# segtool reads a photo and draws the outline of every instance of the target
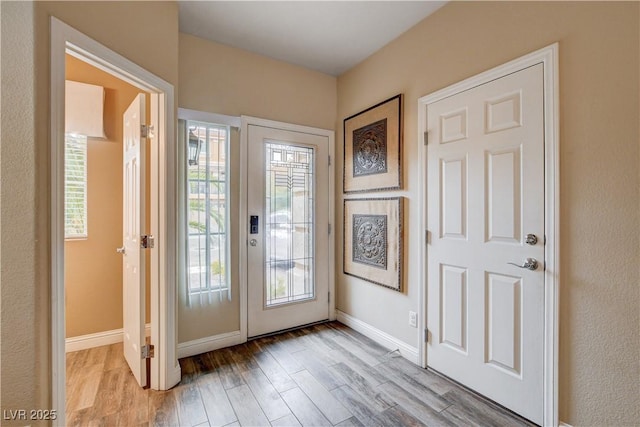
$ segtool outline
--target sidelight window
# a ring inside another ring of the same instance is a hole
[[[192,121],[187,121],[187,181],[186,185],[187,207],[187,262],[188,292],[190,296],[217,293],[230,290],[229,269],[229,241],[228,237],[229,225],[228,157],[229,137],[229,128],[225,126]]]

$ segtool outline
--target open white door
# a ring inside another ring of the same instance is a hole
[[[144,322],[145,316],[145,257],[144,251],[141,247],[141,235],[145,228],[145,181],[145,146],[146,138],[141,137],[141,126],[145,117],[145,95],[141,93],[137,95],[124,114],[123,119],[124,126],[123,133],[123,247],[118,250],[123,253],[123,335],[124,355],[127,362],[138,383],[143,387],[147,385],[146,361],[142,356],[142,349],[145,344]]]
[[[427,177],[428,185],[428,228],[431,234],[428,250],[428,328],[431,335],[427,345],[427,362],[429,366],[539,424],[543,421],[544,292],[545,226],[543,65],[539,64],[428,104],[427,119],[429,132]]]

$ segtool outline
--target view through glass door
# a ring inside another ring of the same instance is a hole
[[[329,233],[329,180],[328,137],[251,125],[248,128],[248,268],[248,336],[256,336],[314,322],[328,319],[329,311],[328,237]]]

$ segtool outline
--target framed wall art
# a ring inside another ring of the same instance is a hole
[[[343,189],[344,193],[397,189],[401,188],[401,171],[402,119],[402,93],[368,109],[345,119],[343,124],[344,136],[344,160]]]
[[[403,202],[402,197],[389,198],[349,199],[344,201],[343,268],[344,273],[398,291],[402,292],[403,240]]]

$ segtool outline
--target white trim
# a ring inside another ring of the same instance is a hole
[[[64,253],[64,191],[59,190],[64,188],[64,139],[65,71],[65,52],[68,37],[65,35],[67,26],[52,18],[51,23],[51,42],[50,99],[51,105],[50,109],[51,179],[51,287],[51,343],[52,409],[57,411],[59,418],[52,423],[57,426],[65,426],[66,379],[65,330]]]
[[[164,92],[151,95],[151,123],[157,131],[156,138],[151,150],[151,232],[156,237],[156,250],[151,251],[151,310],[152,342],[156,347],[155,357],[151,359],[151,388],[157,390],[168,390],[181,380],[180,367],[177,357],[177,290],[176,253],[177,239],[175,190],[176,124],[175,116],[173,86],[165,82]]]
[[[65,339],[65,349],[66,353],[113,344],[123,341],[123,329],[117,329],[67,338]],[[145,337],[151,337],[151,326],[148,322],[145,326]]]
[[[241,330],[229,332],[190,341],[178,344],[178,359],[182,358],[205,353],[211,351],[236,345],[246,342],[242,337]]]
[[[214,124],[225,125],[232,127],[240,128],[241,124],[241,118],[237,116],[231,116],[194,110],[183,108],[178,108],[178,116],[180,119],[210,123]]]
[[[336,320],[335,297],[335,235],[336,231],[335,218],[335,132],[330,130],[269,120],[243,115],[241,119],[240,142],[240,204],[239,208],[240,220],[240,242],[246,242],[240,245],[239,263],[240,273],[240,327],[241,335],[246,342],[247,338],[248,295],[247,270],[247,247],[248,235],[247,206],[248,184],[247,170],[248,152],[248,126],[252,125],[328,137],[328,151],[331,161],[328,172],[329,176],[329,207],[328,217],[332,227],[332,231],[328,238],[329,252],[328,256],[329,282],[329,320]]]
[[[64,198],[64,110],[65,52],[75,56],[151,94],[151,121],[157,131],[152,150],[151,175],[151,232],[156,238],[156,249],[151,252],[151,337],[156,349],[156,357],[151,360],[151,388],[165,390],[180,382],[180,369],[176,355],[176,327],[175,231],[174,186],[175,128],[174,89],[172,85],[57,19],[51,16],[50,75],[51,210],[51,351],[52,409],[56,409],[59,415],[54,425],[65,425],[65,337],[64,240],[63,218]]]
[[[328,218],[331,228],[331,232],[328,237],[329,253],[328,265],[329,271],[329,320],[332,321],[336,320],[336,301],[335,270],[335,239],[337,224],[335,220],[335,166],[336,162],[335,149],[335,131],[324,131],[329,140],[328,152],[329,152],[330,163],[328,172],[329,176],[329,214]]]
[[[426,150],[422,140],[426,130],[427,105],[537,64],[543,64],[543,72],[545,136],[545,231],[546,238],[545,257],[544,343],[543,386],[543,425],[558,426],[558,378],[559,308],[560,254],[559,249],[560,227],[559,214],[560,210],[559,185],[559,99],[558,76],[558,42],[549,46],[418,99],[418,143],[419,156],[422,168],[421,185],[421,230],[426,230],[426,167],[427,161]],[[426,244],[421,244],[421,279],[419,313],[419,332],[426,328],[427,297],[426,292]],[[418,336],[420,359],[423,367],[427,366],[427,356],[423,336]]]
[[[344,324],[354,330],[368,337],[385,348],[391,351],[398,350],[403,357],[413,363],[419,365],[420,361],[418,348],[412,346],[394,337],[393,336],[339,310],[336,310],[337,314],[337,321]]]
[[[248,174],[247,164],[248,156],[248,124],[246,118],[241,117],[240,140],[240,149],[239,204],[239,238],[240,244],[238,245],[239,271],[239,279],[240,331],[242,340],[246,343],[248,336],[248,304],[247,253],[248,235],[247,231],[248,225],[248,208],[247,204],[248,186],[247,174]]]
[[[559,427],[574,427],[569,424],[565,423],[561,421],[559,423]]]

